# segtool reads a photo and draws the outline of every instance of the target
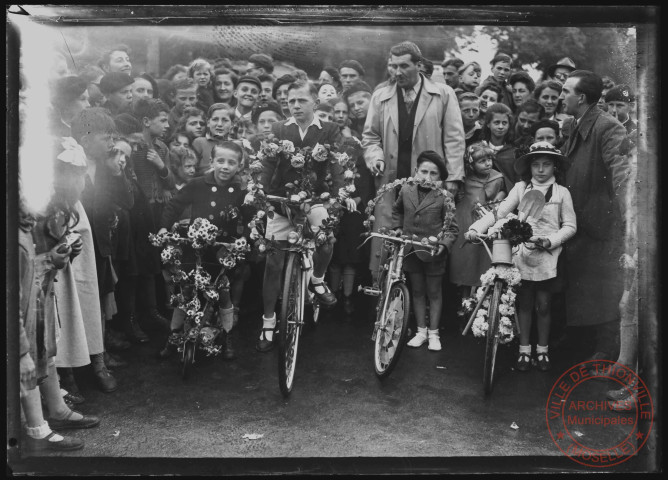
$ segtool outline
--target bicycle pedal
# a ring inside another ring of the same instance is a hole
[[[380,296],[381,292],[381,290],[377,288],[371,287],[367,287],[359,286],[358,290],[362,292],[367,295],[374,296]]]

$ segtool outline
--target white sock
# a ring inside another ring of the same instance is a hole
[[[316,277],[314,274],[311,278],[311,282],[313,285],[314,289],[317,293],[322,294],[326,292],[326,290],[324,286],[324,276],[322,277]]]
[[[427,327],[419,327],[418,325],[417,330],[417,335],[420,335],[424,337],[427,337]]]
[[[273,341],[273,330],[276,324],[276,316],[275,311],[270,318],[266,318],[263,314],[263,329],[273,329],[270,331],[262,331],[260,335],[260,339],[262,339],[264,335],[268,341]]]
[[[519,348],[519,352],[520,354],[525,353],[529,355],[531,354],[531,345],[520,345]]]
[[[439,331],[438,329],[433,330],[429,329],[428,332],[428,336],[433,337],[440,338]]]
[[[544,346],[538,345],[536,347],[536,352],[537,354],[544,353],[548,353],[548,346]]]
[[[53,432],[49,427],[48,422],[44,421],[42,425],[35,427],[26,427],[26,432],[29,437],[36,439],[43,439]],[[62,441],[63,437],[55,433],[48,441],[55,442]]]

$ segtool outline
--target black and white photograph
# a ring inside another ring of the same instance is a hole
[[[137,6],[7,5],[6,10],[6,173],[7,471],[9,475],[213,475],[219,476],[504,473],[658,473],[663,469],[659,245],[660,211],[659,6],[279,6]]]

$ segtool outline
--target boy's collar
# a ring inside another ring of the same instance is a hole
[[[310,126],[314,125],[319,129],[323,129],[320,121],[318,117],[314,115],[313,119],[309,125],[307,126],[307,130]],[[286,121],[285,126],[287,126],[293,124],[299,126],[299,125],[293,115]]]

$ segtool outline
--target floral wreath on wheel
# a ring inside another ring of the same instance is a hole
[[[183,310],[186,314],[186,324],[190,323],[193,327],[186,331],[170,335],[169,342],[178,346],[178,351],[183,351],[183,345],[186,340],[199,338],[201,347],[209,355],[215,355],[221,352],[221,347],[214,344],[215,335],[211,325],[211,316],[215,313],[212,309],[206,310],[200,299],[200,293],[206,301],[217,301],[222,293],[229,289],[229,281],[224,274],[218,282],[212,282],[211,275],[202,267],[202,255],[205,248],[219,247],[216,253],[216,259],[223,269],[228,270],[233,268],[244,259],[251,248],[245,237],[241,237],[226,245],[219,245],[216,239],[220,234],[219,229],[205,218],[196,218],[188,228],[186,238],[178,234],[179,224],[175,223],[167,233],[149,234],[149,239],[154,247],[163,247],[161,254],[162,263],[166,265],[174,285],[180,287],[180,293],[171,295],[170,305]],[[183,246],[190,246],[195,252],[195,267],[189,272],[185,272],[182,267]]]
[[[499,344],[509,344],[515,337],[515,328],[516,322],[511,321],[511,317],[516,318],[515,302],[516,298],[516,288],[521,282],[521,275],[516,266],[494,265],[481,275],[481,287],[477,288],[475,296],[462,299],[462,307],[457,313],[461,316],[470,316],[478,303],[482,300],[482,305],[477,311],[471,329],[475,337],[486,337],[489,327],[489,309],[491,301],[492,292],[491,288],[498,277],[505,281],[502,292],[499,308],[500,319],[499,324]],[[511,247],[514,247],[529,240],[533,234],[531,225],[525,221],[520,220],[517,215],[510,214],[495,223],[488,231],[488,235],[509,240]]]
[[[251,229],[250,238],[260,253],[271,253],[275,248],[275,241],[265,238],[267,218],[273,218],[276,207],[268,200],[264,191],[265,186],[260,183],[260,175],[263,169],[262,160],[269,158],[283,159],[290,162],[291,166],[300,172],[299,179],[286,184],[287,196],[304,215],[308,213],[314,200],[322,204],[327,210],[329,217],[322,225],[315,239],[315,245],[321,245],[327,242],[333,242],[334,234],[345,208],[343,204],[355,191],[354,179],[358,177],[355,160],[361,151],[361,145],[357,139],[346,139],[340,144],[317,144],[313,147],[296,148],[290,140],[279,140],[273,137],[268,140],[263,140],[258,151],[254,151],[249,142],[245,141],[243,145],[250,159],[246,172],[249,179],[247,186],[248,192],[244,200],[245,204],[256,207],[256,213],[247,226]],[[318,163],[326,163],[327,173],[324,179],[329,191],[316,195],[314,191],[317,175],[314,169]],[[343,170],[344,186],[334,193],[331,167],[338,164]]]

